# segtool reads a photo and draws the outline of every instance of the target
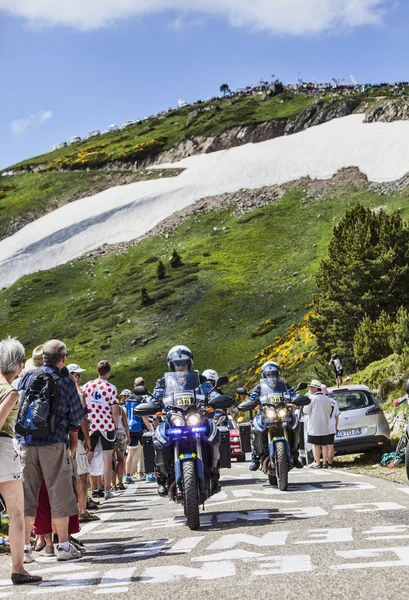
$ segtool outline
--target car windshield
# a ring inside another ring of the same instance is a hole
[[[369,392],[362,390],[354,390],[350,389],[348,390],[335,390],[330,394],[334,397],[338,404],[340,411],[347,411],[357,409],[362,409],[373,405],[374,403],[373,395]]]
[[[231,418],[229,418],[228,421],[227,426],[229,430],[233,430],[238,429],[238,427],[235,421]]]

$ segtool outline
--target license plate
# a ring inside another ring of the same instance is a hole
[[[362,430],[361,428],[357,428],[355,429],[351,429],[339,431],[337,432],[336,437],[344,437],[358,435],[362,434]]]
[[[177,399],[177,405],[180,406],[184,406],[189,405],[193,403],[193,401],[192,397],[186,396],[188,397],[181,397]]]

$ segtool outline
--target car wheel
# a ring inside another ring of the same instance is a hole
[[[237,462],[245,462],[246,460],[246,458],[244,454],[242,455],[237,457]]]

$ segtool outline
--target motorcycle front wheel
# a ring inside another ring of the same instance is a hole
[[[288,460],[285,447],[285,442],[281,441],[276,442],[275,450],[276,472],[277,476],[278,488],[281,491],[286,491],[288,487]]]
[[[197,530],[200,526],[199,507],[199,503],[196,472],[194,462],[190,461],[186,461],[182,463],[183,473],[184,503],[184,510],[187,520],[187,524],[190,530]]]

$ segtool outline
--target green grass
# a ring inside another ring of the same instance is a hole
[[[284,332],[289,325],[302,319],[315,287],[314,277],[319,261],[325,254],[335,219],[340,218],[350,204],[358,201],[373,207],[386,204],[407,206],[404,194],[394,194],[389,198],[370,192],[333,191],[317,204],[306,199],[303,191],[295,188],[287,192],[281,200],[238,218],[223,210],[204,214],[187,221],[167,238],[151,237],[120,255],[111,254],[99,259],[82,259],[48,271],[25,277],[8,289],[0,292],[0,339],[9,334],[18,337],[26,347],[28,357],[33,347],[52,337],[63,339],[68,345],[71,360],[87,368],[86,377],[93,377],[96,362],[105,356],[113,365],[114,384],[129,388],[136,373],[145,376],[150,387],[166,368],[165,359],[168,349],[177,342],[189,345],[195,354],[195,366],[200,369],[215,368],[221,373],[238,376],[237,384],[247,378],[239,374],[253,361],[255,354]],[[185,266],[176,269],[168,267],[168,260],[174,248],[181,254]],[[276,326],[264,335],[252,337],[251,333],[267,319],[271,319]],[[139,293],[144,286],[156,303],[141,309]],[[161,258],[167,266],[167,277],[160,282],[156,277],[157,261]],[[300,377],[311,369],[307,362],[299,371]]]
[[[184,140],[199,136],[214,136],[234,126],[258,123],[275,119],[286,119],[297,116],[317,100],[304,95],[290,96],[283,94],[263,101],[261,96],[247,96],[232,98],[218,99],[173,111],[129,127],[125,130],[108,133],[67,147],[19,162],[8,168],[17,170],[31,168],[47,163],[56,158],[71,156],[81,150],[87,150],[103,144],[103,152],[107,154],[114,152],[119,152],[119,147],[128,147],[154,139],[165,138],[166,142],[164,149],[169,149]],[[355,94],[347,98],[369,99],[370,95]],[[187,125],[189,115],[195,111],[200,111],[198,115]],[[329,93],[321,102],[325,102],[333,98]],[[344,102],[345,98],[340,96],[339,101]]]

